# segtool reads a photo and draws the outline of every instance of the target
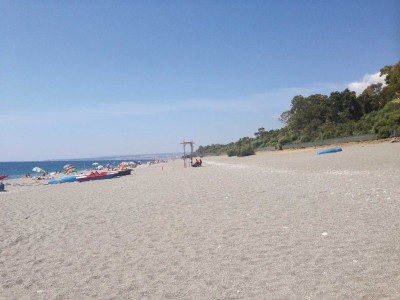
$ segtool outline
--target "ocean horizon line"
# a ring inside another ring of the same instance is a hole
[[[142,154],[119,155],[109,156],[103,156],[84,158],[61,158],[53,159],[31,160],[20,160],[4,161],[0,161],[1,163],[26,162],[50,162],[55,161],[53,162],[60,161],[94,161],[98,160],[102,161],[107,160],[150,160],[175,159],[179,158],[183,156],[183,152],[173,152],[169,153],[164,153]]]

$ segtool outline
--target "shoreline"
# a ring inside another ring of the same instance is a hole
[[[55,174],[49,174],[45,176],[41,175],[32,175],[29,177],[23,175],[19,175],[19,177],[15,178],[10,178],[8,177],[2,180],[1,181],[7,186],[20,185],[25,186],[29,186],[46,185],[49,180],[63,177],[81,175],[88,174],[92,171],[96,170],[94,167],[92,168],[80,169],[73,173],[66,174],[62,172],[59,172]],[[151,164],[157,164],[169,161],[146,161],[140,165],[138,164],[134,167],[130,167],[133,171],[139,167],[144,166]],[[103,168],[102,171],[111,171],[120,170],[119,168],[115,168],[111,169]]]

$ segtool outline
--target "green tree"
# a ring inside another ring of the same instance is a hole
[[[279,119],[285,127],[279,129],[266,131],[264,127],[260,127],[254,134],[256,138],[243,137],[236,142],[225,145],[215,145],[199,147],[198,153],[220,154],[225,153],[232,155],[242,155],[253,152],[256,147],[274,146],[281,149],[284,144],[295,142],[304,142],[356,134],[374,132],[381,137],[388,137],[394,130],[400,134],[400,62],[392,66],[386,66],[381,69],[381,75],[385,77],[386,87],[379,83],[370,85],[358,98],[355,93],[347,89],[341,92],[333,92],[328,96],[316,94],[306,97],[298,95],[292,99],[290,110],[283,112]]]
[[[358,97],[358,102],[360,103],[363,114],[367,114],[373,111],[383,108],[384,104],[384,102],[381,97],[380,94],[382,90],[382,83],[377,83],[379,84],[373,84],[366,88]]]
[[[266,132],[264,127],[258,128],[258,131],[255,133],[253,134],[257,137],[256,138],[262,139]]]
[[[381,96],[385,101],[385,103],[392,100],[400,97],[400,60],[399,62],[392,66],[386,66],[380,70],[381,76],[386,76],[385,78],[386,86],[382,89]]]
[[[350,89],[346,89],[341,93],[341,97],[343,102],[343,111],[341,115],[342,121],[342,122],[346,122],[348,120],[358,120],[361,118],[362,114],[361,106],[357,100],[356,93],[353,91],[348,90]]]

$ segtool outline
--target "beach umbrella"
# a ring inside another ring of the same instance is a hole
[[[32,171],[40,173],[38,172],[46,172],[44,170],[39,167],[34,167],[32,170]]]
[[[126,162],[122,162],[117,166],[120,168],[124,168],[126,166]]]
[[[98,170],[102,170],[103,168],[103,166],[101,165],[99,165],[95,168]]]
[[[76,168],[73,166],[69,167],[68,170],[67,168],[65,172],[66,174],[76,172]]]
[[[100,164],[96,162],[95,162],[91,165],[95,165],[93,166],[98,165]]]
[[[65,168],[64,169],[64,173],[68,174],[69,173],[76,172],[76,167],[72,165],[70,165]]]
[[[65,169],[69,167],[70,166],[72,165],[68,164],[64,166],[63,169]]]

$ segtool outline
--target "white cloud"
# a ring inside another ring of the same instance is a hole
[[[385,85],[385,76],[380,77],[380,72],[378,72],[374,74],[367,74],[363,77],[361,81],[352,82],[347,86],[350,90],[354,91],[358,94],[361,94],[366,88],[372,84],[383,83],[381,84]]]

